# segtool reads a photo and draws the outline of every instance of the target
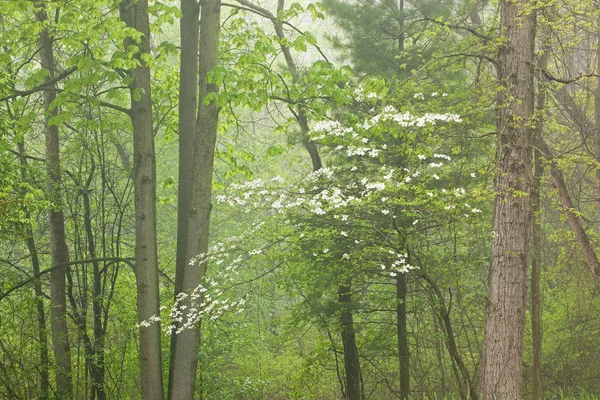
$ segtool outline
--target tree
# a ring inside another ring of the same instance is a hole
[[[485,328],[482,359],[482,397],[486,400],[497,399],[522,398],[522,362],[527,286],[528,255],[531,224],[531,192],[532,166],[531,153],[532,135],[530,125],[533,112],[533,67],[535,28],[535,14],[532,3],[526,0],[517,2],[501,1],[500,6],[500,29],[502,41],[498,56],[497,77],[501,88],[498,92],[496,117],[497,121],[497,164],[493,221],[493,236],[490,265],[488,297],[485,314]]]
[[[119,6],[120,16],[123,22],[134,30],[124,42],[124,46],[127,52],[133,51],[133,55],[136,65],[128,71],[131,81],[129,85],[131,100],[130,116],[133,130],[135,219],[135,268],[137,292],[137,303],[140,343],[141,387],[143,400],[163,399],[160,315],[156,228],[156,168],[153,127],[150,70],[147,64],[150,54],[150,32],[147,0],[125,0]],[[156,323],[147,326],[142,322],[157,319]]]
[[[221,108],[217,102],[218,85],[210,74],[218,63],[221,0],[206,0],[201,7],[200,27],[201,33],[199,43],[196,38],[197,26],[197,3],[185,1],[182,5],[182,42],[190,53],[182,62],[181,86],[192,85],[196,80],[196,73],[193,69],[197,61],[192,58],[199,52],[200,60],[198,64],[199,93],[197,117],[194,131],[191,118],[194,114],[193,107],[195,103],[180,105],[180,131],[184,139],[183,145],[191,146],[194,152],[180,147],[181,167],[191,167],[191,176],[184,172],[180,177],[180,187],[185,190],[182,194],[189,197],[189,205],[178,211],[185,214],[178,221],[188,220],[178,231],[182,245],[178,245],[178,267],[176,281],[176,297],[188,296],[203,283],[207,268],[206,261],[193,262],[200,255],[208,252],[214,156],[217,135],[218,117]],[[172,357],[169,384],[169,399],[186,399],[194,397],[197,371],[201,315],[190,315],[186,321],[181,320],[177,321],[178,325],[188,327],[173,340]],[[195,95],[195,91],[180,91],[180,103],[190,101]],[[192,299],[188,297],[182,304],[183,309],[188,308]]]
[[[58,125],[52,120],[58,113],[58,108],[53,104],[56,98],[56,84],[53,80],[56,73],[52,38],[48,29],[48,19],[45,9],[41,8],[36,11],[36,18],[42,26],[39,33],[38,44],[41,66],[49,72],[45,81],[54,83],[48,83],[44,95],[46,151],[46,169],[48,182],[47,186],[48,196],[53,204],[52,208],[49,212],[49,219],[52,261],[51,284],[51,325],[54,356],[56,364],[56,389],[59,397],[65,399],[71,399],[73,395],[70,349],[67,322],[66,287],[66,273],[68,258],[62,204],[61,175]]]

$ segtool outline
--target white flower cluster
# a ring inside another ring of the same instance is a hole
[[[213,320],[218,318],[228,311],[234,310],[238,313],[244,312],[242,307],[247,299],[244,297],[236,301],[231,301],[228,297],[222,301],[223,293],[219,288],[215,289],[210,292],[207,286],[213,288],[217,286],[216,282],[208,280],[206,285],[199,284],[190,294],[183,292],[177,294],[175,302],[170,311],[170,315],[172,324],[165,327],[164,330],[167,334],[178,334],[188,329],[194,329],[203,318],[208,317]]]
[[[380,265],[383,273],[391,277],[395,277],[399,274],[406,273],[410,271],[418,268],[418,267],[411,265],[407,262],[408,255],[406,254],[397,253],[391,250],[387,250],[389,254],[396,257],[396,259],[390,262],[389,267],[384,264]]]
[[[207,253],[198,255],[190,260],[189,264],[198,266],[210,262],[218,266],[214,277],[207,276],[205,282],[188,292],[179,293],[176,297],[174,305],[170,309],[169,315],[171,319],[171,324],[163,328],[167,334],[177,334],[187,329],[193,328],[205,317],[215,320],[227,312],[241,313],[246,300],[245,296],[237,300],[226,298],[222,295],[229,289],[222,287],[226,284],[232,285],[239,273],[238,268],[249,258],[263,253],[263,248],[247,249],[242,249],[239,244],[245,242],[256,234],[265,225],[265,221],[252,224],[251,228],[242,235],[229,237],[222,242],[218,242],[212,245]],[[160,317],[153,316],[147,320],[140,322],[137,326],[148,327],[153,323],[160,321]],[[256,181],[247,185],[239,185],[246,187],[250,186],[256,188],[262,187]],[[165,310],[166,306],[160,309]]]
[[[382,98],[380,94],[375,92],[366,92],[364,86],[360,86],[354,90],[355,100],[359,102],[363,102],[366,100],[381,100],[381,97]]]

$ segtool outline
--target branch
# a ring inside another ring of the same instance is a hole
[[[534,63],[532,63],[534,66],[540,70],[545,78],[550,81],[554,81],[559,83],[568,84],[576,82],[584,78],[592,77],[596,77],[596,78],[600,77],[600,75],[596,74],[597,73],[582,74],[574,78],[570,79],[559,78],[554,76],[551,74],[545,69],[538,66]]]
[[[279,22],[280,23],[289,27],[293,30],[302,35],[306,34],[301,30],[292,24],[287,21],[278,21],[277,17],[268,10],[252,3],[252,2],[245,0],[235,0],[242,6],[229,3],[221,3],[222,6],[226,6],[232,8],[238,9],[251,12],[259,15],[265,18],[269,19],[275,23]],[[313,44],[314,48],[318,51],[325,61],[330,62],[329,60],[320,47],[316,44]]]
[[[99,104],[102,106],[118,111],[122,112],[128,115],[130,115],[131,110],[120,106],[114,105],[114,104],[103,101],[99,101]]]
[[[463,30],[468,32],[486,41],[492,40],[492,38],[479,32],[474,29],[469,27],[451,24],[446,22],[438,21],[426,15],[425,13],[421,12],[424,18],[429,21],[449,28],[453,30]]]
[[[133,269],[135,270],[135,265],[132,258],[107,257],[103,258],[99,258],[83,260],[79,260],[62,263],[53,267],[43,270],[36,274],[12,287],[5,292],[0,295],[0,301],[16,290],[17,290],[23,287],[42,276],[57,269],[71,265],[91,263],[92,262],[108,261],[117,262],[123,262],[129,265]]]
[[[594,249],[586,232],[582,225],[575,207],[567,189],[562,172],[558,167],[550,148],[544,140],[539,139],[540,150],[546,159],[550,162],[551,174],[559,194],[563,210],[567,215],[568,222],[583,250],[588,266],[596,281],[597,286],[600,288],[600,263]]]
[[[44,90],[48,90],[48,86],[50,86],[54,84],[68,76],[77,70],[76,66],[63,71],[63,72],[52,79],[43,83],[43,84],[37,86],[31,89],[24,91],[18,91],[6,97],[0,98],[0,102],[2,102],[20,97],[26,96]]]
[[[36,161],[44,162],[47,161],[43,158],[37,157],[36,156],[24,155],[14,150],[10,149],[8,151],[13,154],[20,158],[26,159],[30,159]]]

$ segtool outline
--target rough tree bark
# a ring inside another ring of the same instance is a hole
[[[73,395],[73,388],[71,372],[71,361],[67,322],[66,287],[65,282],[67,266],[59,267],[69,261],[65,236],[64,218],[62,207],[59,131],[57,124],[51,124],[51,119],[58,114],[58,108],[50,109],[56,97],[56,83],[49,83],[44,91],[45,131],[47,186],[48,195],[53,204],[52,208],[49,212],[49,224],[51,260],[52,270],[50,277],[51,316],[51,330],[54,355],[56,366],[56,388],[57,396],[61,399],[71,399]],[[42,67],[50,72],[46,79],[51,82],[55,75],[55,63],[52,39],[46,27],[40,30],[38,41],[38,46]],[[36,19],[44,25],[48,20],[45,10],[41,8],[36,11]]]
[[[502,88],[499,92],[496,105],[497,145],[497,167],[495,187],[496,195],[494,205],[492,251],[490,263],[488,297],[485,313],[485,325],[482,358],[482,395],[484,400],[517,399],[522,398],[522,360],[526,302],[529,241],[531,230],[531,187],[532,183],[531,130],[529,126],[533,112],[533,68],[535,25],[535,15],[532,2],[528,0],[501,0],[500,5],[502,42],[497,66],[498,80]]]
[[[180,292],[190,292],[203,282],[206,271],[206,262],[188,263],[192,259],[208,251],[214,155],[217,133],[218,117],[220,108],[213,100],[205,105],[205,99],[208,94],[218,92],[218,86],[207,81],[207,74],[217,66],[220,25],[220,0],[204,0],[201,5],[199,53],[199,100],[193,147],[193,158],[192,177],[186,241],[186,258],[187,262],[181,272],[183,276],[179,278]],[[198,352],[200,337],[200,325],[193,328],[184,330],[174,342],[172,367],[171,371],[169,399],[192,399],[194,395],[198,361]],[[182,304],[187,307],[190,298],[188,297]]]
[[[600,74],[596,78],[596,87],[594,93],[594,114],[595,146],[595,158],[599,166],[600,166]],[[597,200],[597,231],[600,236],[600,167],[597,166],[596,168]],[[600,72],[600,30],[599,28],[596,34],[597,38],[596,49],[596,73]],[[598,21],[600,24],[600,15]]]
[[[130,70],[129,74],[132,80],[129,86],[131,97],[131,109],[129,113],[131,118],[133,131],[134,163],[135,231],[136,235],[135,252],[135,264],[138,322],[147,321],[153,316],[160,317],[156,227],[156,169],[153,131],[150,71],[142,58],[142,54],[150,54],[150,39],[148,5],[148,0],[124,0],[120,5],[121,20],[128,26],[134,28],[142,34],[138,44],[131,38],[126,39],[124,44],[125,48],[135,44],[140,51],[134,56],[140,65]],[[155,322],[147,326],[139,326],[140,346],[141,387],[143,400],[163,399],[161,341],[160,322]]]

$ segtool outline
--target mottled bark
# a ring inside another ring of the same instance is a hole
[[[596,78],[596,87],[594,93],[594,124],[595,136],[594,134],[595,142],[595,157],[597,164],[596,168],[597,200],[597,232],[600,237],[600,74]],[[596,51],[596,73],[600,73],[600,28],[596,34],[597,38]],[[598,18],[598,23],[600,23],[600,15]],[[596,8],[600,8],[598,4]]]
[[[492,251],[490,263],[488,297],[485,313],[485,325],[482,358],[482,395],[485,400],[522,398],[522,361],[526,303],[529,239],[531,232],[531,198],[532,172],[530,123],[533,112],[533,66],[535,23],[533,5],[530,0],[502,1],[500,3],[502,44],[499,53],[497,68],[498,80],[502,88],[498,93],[496,114],[497,136],[497,166],[495,187],[496,195],[494,203]]]
[[[200,54],[199,69],[199,97],[198,114],[196,122],[196,135],[193,146],[194,154],[192,173],[193,179],[191,186],[191,200],[189,206],[186,251],[186,259],[189,260],[208,251],[214,157],[220,107],[213,101],[205,105],[204,100],[208,94],[218,92],[218,86],[207,82],[207,74],[217,66],[220,25],[220,0],[204,0],[201,9],[199,50]],[[173,400],[193,399],[194,395],[198,361],[198,353],[200,337],[200,328],[199,323],[194,328],[184,330],[174,342],[171,378],[169,398]],[[182,271],[183,275],[180,279],[181,292],[191,292],[204,280],[206,269],[206,262],[188,263]],[[182,304],[189,307],[189,296]]]
[[[52,104],[56,98],[56,83],[49,83],[44,91],[45,135],[47,186],[48,197],[53,205],[49,213],[49,224],[51,263],[53,269],[50,276],[51,318],[51,330],[56,370],[56,388],[57,396],[62,399],[71,399],[73,395],[73,388],[71,372],[71,361],[67,322],[66,289],[65,280],[67,266],[59,267],[68,261],[68,254],[65,236],[64,217],[62,210],[61,174],[60,161],[59,129],[56,124],[51,123],[51,119],[59,113],[57,108],[51,109]],[[55,75],[55,63],[52,39],[47,29],[43,28],[39,33],[38,44],[40,59],[43,68],[49,71],[47,78],[48,82],[52,81]],[[41,9],[36,12],[36,19],[41,23],[46,23],[48,19],[45,10]]]
[[[142,34],[139,43],[127,37],[124,44],[125,48],[135,44],[140,51],[134,56],[140,64],[128,72],[131,78],[129,86],[131,95],[131,106],[130,115],[133,129],[134,165],[135,231],[136,235],[135,250],[135,265],[137,300],[138,322],[147,321],[153,316],[160,317],[159,304],[159,293],[156,228],[156,172],[154,138],[153,133],[150,70],[142,59],[142,54],[150,54],[150,40],[148,6],[148,0],[126,0],[120,3],[120,19],[128,26],[134,28]],[[139,326],[141,382],[142,397],[145,400],[163,399],[161,340],[160,323],[155,322],[147,326]]]

